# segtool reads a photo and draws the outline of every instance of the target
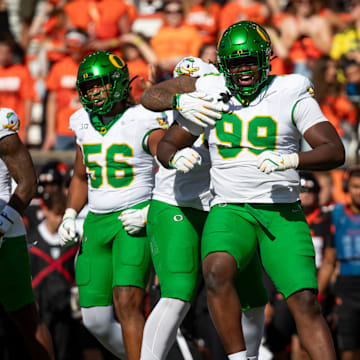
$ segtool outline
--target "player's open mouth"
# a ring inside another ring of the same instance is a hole
[[[252,84],[252,78],[253,80],[252,76],[248,75],[244,75],[239,77],[238,78],[239,85],[244,86],[248,86]]]
[[[99,100],[94,103],[95,106],[102,106],[104,104],[105,100],[104,98],[103,100]]]

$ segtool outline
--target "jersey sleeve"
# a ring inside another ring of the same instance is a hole
[[[314,97],[315,95],[315,91],[312,82],[307,78],[298,74],[287,75],[287,85],[283,91],[288,94],[288,100],[292,105],[292,121],[302,135],[312,126],[320,122],[327,121]]]
[[[144,150],[145,151],[150,154],[150,152],[148,146],[148,139],[150,134],[154,131],[160,129],[166,130],[169,126],[168,115],[166,112],[159,113],[161,112],[152,112],[145,109],[143,109],[144,111],[144,116],[146,120],[147,121],[140,121],[141,125],[145,127],[141,130],[145,133],[142,139],[142,146]]]
[[[295,123],[298,130],[303,134],[311,127],[321,122],[328,121],[322,112],[319,105],[315,99],[307,97],[297,103],[294,109],[293,114],[293,120]]]
[[[8,108],[1,108],[0,111],[0,139],[4,137],[18,132],[20,127],[20,121],[18,116],[12,109]]]

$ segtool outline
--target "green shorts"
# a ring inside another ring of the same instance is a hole
[[[89,212],[85,220],[83,238],[78,256],[76,262],[76,282],[79,288],[79,298],[81,307],[105,306],[113,304],[113,292],[112,290],[114,286],[133,286],[145,289],[148,283],[151,269],[151,263],[150,248],[145,229],[137,235],[129,235],[124,229],[121,222],[118,218],[122,211],[106,214],[96,214]],[[132,207],[133,208],[141,208],[147,205],[147,201]]]
[[[248,265],[259,247],[261,259],[266,271],[272,279],[277,289],[286,298],[297,291],[305,289],[317,289],[315,254],[310,231],[299,202],[289,204],[220,204],[213,207],[210,212],[205,225],[203,236],[201,253],[203,260],[210,252],[225,251],[229,253],[236,259],[239,269],[242,270]]]
[[[200,239],[205,220],[208,213],[197,209],[173,206],[163,202],[153,200],[150,206],[147,223],[147,231],[151,246],[151,253],[156,273],[159,279],[162,297],[177,298],[186,301],[192,301],[195,294],[199,272],[200,254]]]
[[[151,245],[151,250],[154,266],[159,279],[162,297],[177,298],[186,301],[192,301],[194,297],[199,273],[201,235],[208,213],[200,210],[190,208],[178,207],[154,200],[149,208],[147,230]],[[245,269],[238,274],[238,282],[240,286],[236,286],[238,291],[243,310],[246,310],[252,307],[264,306],[268,301],[267,294],[262,282],[262,270],[259,259],[256,253]],[[251,289],[251,291],[242,291],[245,289]]]
[[[26,239],[25,235],[12,238],[5,238],[0,249],[0,274],[1,278],[0,285],[0,302],[6,311],[10,312],[18,310],[30,303],[34,302],[34,298],[31,280],[31,275],[29,258]]]

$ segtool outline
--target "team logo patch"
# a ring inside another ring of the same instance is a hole
[[[191,76],[195,73],[200,70],[199,66],[196,66],[195,61],[194,59],[190,58],[186,58],[182,60],[179,65],[175,70],[178,75],[186,75]]]
[[[18,130],[20,127],[20,121],[17,115],[13,112],[9,112],[6,116],[7,120],[7,124],[4,124],[3,127],[4,128],[14,132]]]
[[[306,89],[311,96],[314,97],[315,95],[314,88],[309,86],[309,87],[306,88]]]
[[[161,128],[165,130],[168,129],[168,124],[166,120],[162,118],[156,118],[157,121],[161,127]]]

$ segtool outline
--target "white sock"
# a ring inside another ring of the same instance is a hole
[[[141,360],[161,360],[165,359],[168,352],[176,339],[177,331],[180,325],[190,308],[190,303],[178,299],[168,298],[161,298],[152,311],[145,324],[141,353]]]
[[[120,324],[115,319],[112,305],[108,306],[99,306],[87,308],[81,308],[82,316],[84,325],[97,339],[101,344],[113,354],[121,359],[126,359],[126,353],[122,335],[122,330]]]
[[[228,355],[228,359],[231,360],[247,360],[247,351],[245,351],[247,350],[235,353]]]
[[[245,343],[247,351],[247,355],[249,359],[254,360],[258,358],[259,349],[264,330],[264,313],[265,305],[260,307],[252,308],[246,311],[242,311],[242,325]]]

